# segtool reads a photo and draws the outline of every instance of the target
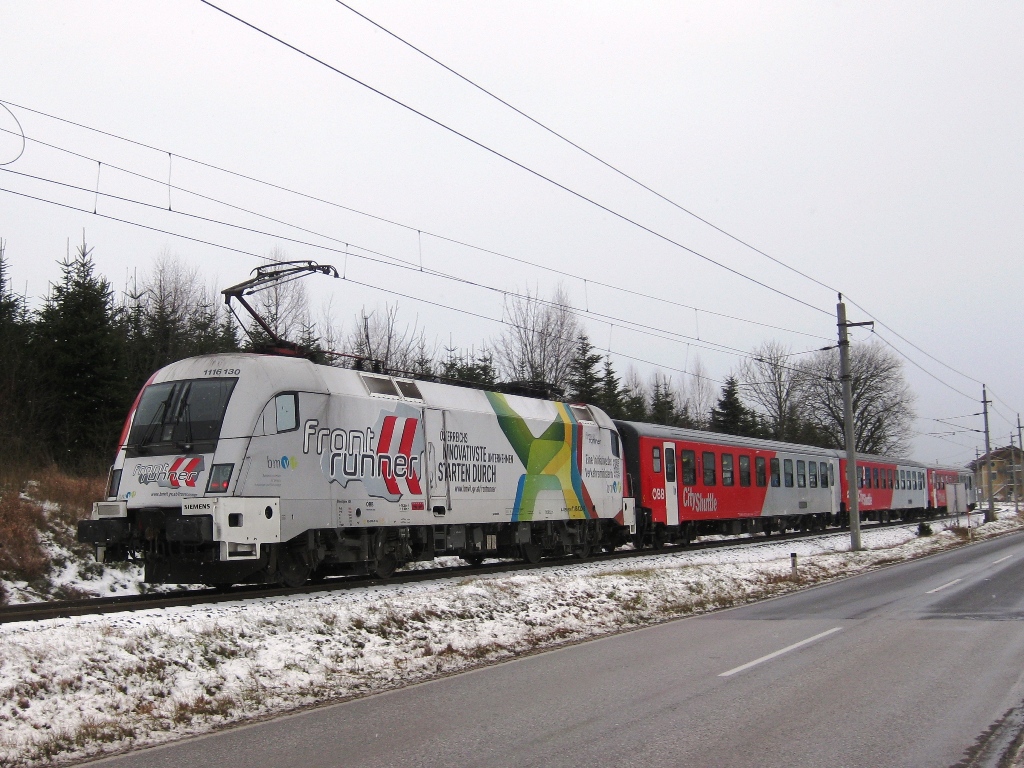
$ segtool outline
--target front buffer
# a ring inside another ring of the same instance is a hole
[[[217,497],[183,499],[180,509],[127,510],[123,502],[101,502],[94,504],[91,519],[79,522],[78,541],[95,545],[99,562],[121,559],[143,559],[145,563],[145,581],[151,583],[201,583],[216,585],[269,580],[270,572],[275,570],[275,556],[281,535],[280,499],[275,497]]]

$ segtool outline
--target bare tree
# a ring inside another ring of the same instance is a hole
[[[398,318],[398,304],[379,308],[367,315],[365,309],[356,319],[355,327],[349,333],[346,345],[347,352],[365,360],[381,364],[385,370],[427,376],[435,372],[438,345],[429,343],[426,339],[424,330],[418,327],[416,322],[399,329]]]
[[[853,344],[850,349],[852,380],[855,441],[857,451],[876,454],[903,455],[909,450],[910,430],[915,416],[913,406],[915,399],[905,378],[902,362],[898,356],[879,344]],[[838,449],[844,446],[843,411],[838,350],[820,351],[799,365],[805,382],[802,386],[805,418],[814,424]]]
[[[742,385],[744,398],[753,403],[761,413],[773,437],[780,440],[797,441],[802,425],[802,406],[803,371],[791,362],[791,350],[777,341],[771,340],[763,343],[741,364],[738,377]]]
[[[706,429],[710,423],[711,411],[715,404],[717,397],[716,387],[709,377],[707,370],[698,354],[696,354],[690,367],[689,400],[691,407],[691,416],[697,428]]]
[[[579,334],[582,329],[565,288],[559,284],[550,300],[544,300],[527,290],[526,295],[509,296],[505,307],[508,327],[494,343],[494,352],[499,371],[506,379],[514,381],[543,382],[565,389]]]

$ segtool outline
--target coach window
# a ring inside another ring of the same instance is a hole
[[[771,461],[771,487],[780,487],[781,483],[780,478],[780,460],[774,457]]]
[[[743,487],[748,487],[751,485],[750,464],[750,457],[745,455],[741,455],[738,460],[739,462],[739,484]]]
[[[906,490],[907,486],[906,479],[906,470],[900,470],[899,473],[900,473],[899,488],[901,490]]]
[[[893,470],[889,469],[887,472],[887,488],[892,490],[893,486]]]
[[[806,463],[803,459],[796,462],[797,472],[797,487],[803,488],[807,486],[806,471]]]
[[[829,487],[828,471],[829,467],[825,462],[821,462],[820,465],[821,487],[825,488]]]
[[[808,484],[810,488],[818,488],[817,464],[813,460],[808,463]]]
[[[723,486],[734,486],[734,458],[732,454],[723,452],[721,461],[722,467],[722,482]]]
[[[755,482],[758,487],[765,487],[767,483],[766,461],[764,457],[755,457]]]
[[[298,425],[298,397],[297,393],[277,394],[275,401],[277,432],[279,433],[291,431],[297,429]]]
[[[793,460],[789,459],[784,459],[783,465],[784,471],[784,481],[785,487],[790,488],[794,486],[794,471]]]
[[[705,451],[702,455],[703,471],[703,482],[705,486],[714,486],[717,484],[716,469],[716,457],[714,453]]]
[[[661,448],[656,446],[652,450],[652,464],[653,472],[659,474],[661,473]]]
[[[864,468],[861,466],[857,466],[857,483],[859,488],[864,488]]]
[[[680,453],[680,458],[682,481],[684,485],[691,486],[696,485],[696,469],[695,452],[692,450],[682,450]]]
[[[832,464],[828,464],[828,471],[829,485],[835,488],[834,468]]]
[[[873,481],[873,488],[880,488],[879,481],[879,470],[877,467],[872,469]]]

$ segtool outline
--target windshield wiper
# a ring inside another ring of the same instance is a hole
[[[165,415],[174,392],[173,386],[166,399],[161,402],[153,417],[148,424],[145,432],[142,436],[138,445],[140,448],[150,444],[150,440],[155,429],[159,425],[163,424],[163,416]]]

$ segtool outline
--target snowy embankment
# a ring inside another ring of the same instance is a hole
[[[782,594],[819,581],[852,574],[956,546],[965,540],[964,531],[944,531],[937,523],[935,536],[918,538],[916,524],[864,532],[865,552],[850,553],[848,534],[836,533],[799,541],[750,543],[718,550],[671,553],[490,576],[454,577],[420,584],[385,586],[296,597],[264,599],[0,626],[0,765],[15,766],[67,761],[94,754],[152,744],[306,706],[375,692],[562,644]],[[974,530],[975,538],[986,538],[1023,527],[1010,508],[999,521]],[[790,573],[790,552],[798,553],[800,574],[794,581]]]

